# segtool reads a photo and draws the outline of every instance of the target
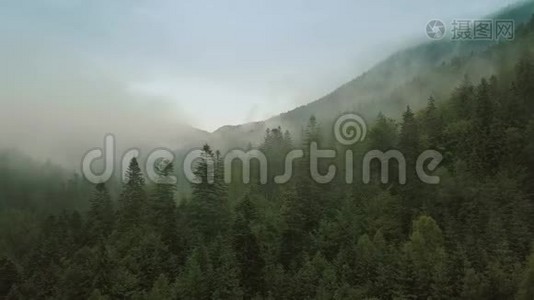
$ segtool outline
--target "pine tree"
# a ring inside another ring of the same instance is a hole
[[[297,263],[301,253],[303,251],[306,244],[306,238],[307,238],[305,230],[306,223],[305,210],[304,208],[305,202],[299,199],[295,187],[289,186],[282,195],[283,202],[281,211],[285,225],[281,235],[280,256],[280,261],[283,266],[287,268]]]
[[[436,223],[431,217],[422,215],[413,222],[413,231],[408,242],[404,246],[404,252],[406,256],[406,263],[405,268],[408,268],[411,283],[408,285],[409,293],[418,297],[425,299],[429,297],[444,296],[447,291],[443,289],[442,285],[446,280],[445,268],[447,261],[444,245],[444,241],[441,230]]]
[[[174,170],[172,162],[167,162],[160,171],[160,179],[156,184],[154,193],[150,200],[150,223],[158,234],[162,237],[163,242],[173,251],[177,251],[180,247],[177,235],[177,220],[176,203],[174,197],[176,189],[175,184],[170,181],[170,176],[173,176]]]
[[[223,167],[219,159],[214,154],[209,146],[205,145],[203,149],[202,157],[195,167],[194,173],[201,183],[192,183],[192,198],[188,209],[190,214],[189,218],[195,230],[199,232],[201,236],[208,240],[227,230],[230,224],[229,211],[227,202],[226,185],[222,179]],[[213,170],[213,174],[209,174],[210,170]],[[213,164],[213,169],[208,165]]]
[[[291,282],[292,284],[290,294],[291,294],[290,299],[328,299],[333,298],[334,293],[337,289],[337,278],[331,263],[326,260],[319,252],[312,258],[307,257],[303,265],[294,276]]]
[[[398,141],[398,131],[396,122],[392,119],[388,118],[384,115],[380,113],[372,127],[370,128],[368,136],[366,140],[368,144],[367,147],[370,150],[376,150],[386,151],[392,149],[397,145]]]
[[[398,272],[398,262],[392,252],[393,247],[388,244],[383,235],[380,229],[376,231],[376,232],[373,238],[372,243],[375,250],[374,256],[375,264],[375,279],[373,283],[371,291],[372,295],[380,299],[392,298],[395,293],[395,289],[399,287],[397,286]]]
[[[372,287],[372,282],[376,281],[375,280],[376,272],[375,250],[374,245],[366,233],[359,238],[355,248],[355,264],[354,273],[356,277],[356,281],[358,285],[364,286],[367,291]]]
[[[323,212],[323,206],[325,205],[326,199],[321,199],[322,191],[314,180],[311,175],[310,156],[310,147],[311,143],[321,144],[320,135],[320,128],[315,116],[311,116],[304,133],[303,144],[304,157],[299,160],[296,177],[296,185],[297,199],[292,199],[301,202],[294,204],[303,215],[303,223],[300,229],[304,232],[310,232],[317,228],[320,219]],[[322,164],[320,161],[317,166],[321,169]]]
[[[258,216],[255,208],[249,197],[245,196],[241,203],[236,208],[236,218],[233,227],[233,244],[236,257],[240,270],[240,280],[244,290],[244,297],[248,299],[253,297],[257,293],[261,293],[264,285],[262,276],[265,263],[261,256],[260,249],[257,239],[251,229],[252,221]]]
[[[435,100],[432,96],[428,98],[427,106],[424,111],[423,117],[422,128],[421,128],[423,132],[426,136],[427,142],[427,147],[431,149],[437,149],[441,148],[443,139],[442,135],[443,127],[443,121],[435,102]]]
[[[487,299],[485,291],[488,289],[487,283],[484,276],[478,273],[472,268],[466,268],[464,277],[462,281],[463,285],[462,286],[462,290],[460,296],[464,299],[472,299],[476,300],[481,299],[479,300]]]
[[[421,206],[422,199],[424,198],[423,194],[424,188],[428,187],[420,182],[416,173],[416,160],[420,153],[420,144],[419,125],[409,105],[403,115],[403,120],[401,126],[398,147],[405,159],[406,165],[405,173],[406,175],[406,183],[401,185],[394,185],[393,187],[400,193],[403,198],[403,226],[404,232],[409,232],[410,220],[419,213]]]
[[[496,138],[494,130],[496,127],[494,123],[494,105],[490,95],[490,85],[486,79],[482,79],[480,84],[477,86],[474,104],[473,129],[471,137],[472,149],[473,149],[468,161],[469,163],[470,169],[475,175],[484,176],[490,175],[492,171],[498,164],[494,151],[495,143],[492,139]]]
[[[450,104],[454,113],[452,114],[451,118],[462,120],[466,120],[471,116],[473,111],[474,93],[474,87],[466,75],[463,81],[459,87],[454,91],[451,99]]]
[[[388,118],[380,112],[375,122],[370,128],[366,141],[365,148],[366,152],[376,150],[385,152],[396,148],[398,143],[398,127],[395,120]],[[382,166],[380,162],[376,160],[371,162],[370,169],[370,181],[375,184],[380,184],[381,180],[381,170]],[[388,173],[390,177],[388,182],[395,182],[394,178],[397,178],[398,170],[398,166],[393,163],[389,164]],[[387,188],[389,185],[383,187]]]
[[[140,168],[136,158],[134,157],[130,162],[129,166],[126,172],[126,176],[127,182],[124,184],[122,193],[120,197],[119,217],[118,230],[122,232],[143,225],[146,218],[147,207],[146,196],[144,190],[144,179]]]
[[[136,277],[139,280],[137,286],[140,290],[145,290],[151,288],[153,283],[161,273],[165,274],[168,270],[174,268],[170,263],[170,254],[168,248],[163,243],[158,235],[153,233],[139,233],[143,236],[137,236],[137,241],[133,243],[133,247],[128,250],[124,257],[125,266],[130,270],[133,270]]]
[[[209,258],[206,253],[205,249],[199,248],[195,248],[188,258],[184,267],[176,281],[176,287],[177,297],[180,299],[210,299],[211,295],[210,290],[210,280],[209,275],[212,271],[211,263],[209,262]]]
[[[419,153],[420,144],[419,127],[415,118],[414,114],[408,105],[403,115],[403,120],[401,125],[399,141],[399,147],[405,157],[406,157],[407,165],[409,167],[415,166],[415,160]]]
[[[94,195],[91,201],[91,206],[88,213],[87,222],[88,233],[92,243],[101,238],[105,239],[110,233],[113,228],[114,220],[114,214],[112,202],[107,189],[104,183],[100,183],[96,185]]]
[[[58,286],[60,289],[55,297],[66,299],[83,299],[89,297],[94,288],[93,285],[93,278],[94,274],[93,263],[95,259],[94,255],[90,248],[84,247],[75,253],[72,259],[68,261],[65,267]]]
[[[260,184],[258,179],[251,181],[258,184],[254,188],[260,192],[258,193],[263,193],[266,199],[272,200],[279,196],[280,190],[280,186],[274,182],[275,176],[284,174],[285,168],[285,159],[286,155],[291,149],[291,138],[287,130],[284,135],[280,126],[279,128],[267,129],[263,144],[259,147],[268,159],[267,163],[268,179],[265,184]],[[253,170],[252,174],[259,174],[258,170]]]
[[[221,236],[219,234],[215,239],[209,250],[213,268],[212,272],[209,272],[210,281],[211,297],[213,299],[241,299],[243,296],[243,292],[240,285],[240,270],[235,253],[230,242]]]
[[[534,80],[534,64],[531,57],[525,54],[519,61],[516,67],[515,74],[516,72],[515,81],[512,87],[513,95],[515,99],[514,103],[516,107],[513,112],[518,121],[518,126],[522,126],[527,122],[527,118],[531,116],[534,112],[534,105],[531,100],[534,95],[534,88],[532,84]]]
[[[115,281],[114,275],[116,266],[116,263],[111,256],[110,252],[107,245],[100,241],[93,250],[94,254],[94,262],[92,263],[93,269],[93,286],[106,295],[111,293],[113,285]]]

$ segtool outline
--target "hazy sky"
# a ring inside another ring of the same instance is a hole
[[[400,46],[408,39],[424,38],[424,27],[427,21],[434,18],[475,17],[495,11],[514,1],[492,0],[467,1],[451,0],[443,2],[384,0],[360,1],[294,1],[280,0],[256,1],[107,1],[48,0],[44,1],[1,1],[0,10],[3,33],[10,36],[1,43],[23,43],[31,47],[4,59],[15,60],[22,65],[30,64],[34,70],[25,70],[20,79],[35,76],[34,71],[45,76],[62,76],[53,64],[75,64],[83,76],[99,76],[103,73],[122,86],[126,93],[135,93],[148,98],[155,97],[169,102],[180,118],[187,117],[187,122],[202,129],[212,130],[222,125],[262,119],[316,99],[368,68]],[[34,55],[45,56],[42,60],[28,62]]]
[[[99,140],[105,132],[143,127],[149,133],[168,125],[186,123],[205,130],[214,130],[220,126],[263,119],[314,100],[358,75],[395,50],[425,39],[424,28],[429,19],[473,18],[494,12],[516,1],[502,0],[454,0],[431,2],[424,0],[379,0],[359,1],[355,0],[321,1],[308,0],[230,1],[41,0],[32,1],[4,0],[0,2],[0,61],[0,125],[3,145],[22,140],[28,145],[36,147],[39,143],[57,136],[66,139],[71,134],[91,128]]]

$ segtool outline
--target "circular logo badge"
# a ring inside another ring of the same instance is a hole
[[[343,115],[336,120],[334,127],[334,133],[336,140],[340,143],[344,145],[350,145],[364,140],[367,132],[367,127],[364,119],[360,116],[352,113]]]
[[[426,32],[427,36],[431,39],[438,40],[442,39],[445,35],[445,26],[443,22],[439,20],[432,20],[427,23],[426,28]]]

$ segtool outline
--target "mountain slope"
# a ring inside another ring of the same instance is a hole
[[[261,122],[256,122],[233,126],[224,126],[212,133],[211,142],[224,149],[226,145],[244,145],[249,142],[256,143],[260,142],[266,129],[280,126],[291,131],[297,136],[311,115],[315,115],[323,125],[327,125],[339,115],[347,111],[357,112],[369,121],[373,120],[380,111],[394,118],[408,105],[419,109],[431,95],[439,100],[447,96],[466,76],[475,83],[482,77],[490,76],[496,69],[506,67],[514,62],[522,43],[502,41],[454,41],[447,38],[440,41],[425,43],[396,53],[358,77],[348,82],[322,98]],[[495,14],[490,18],[501,19],[515,19],[516,29],[534,14],[534,1],[527,1]]]

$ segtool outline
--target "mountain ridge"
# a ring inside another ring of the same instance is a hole
[[[329,124],[335,116],[348,111],[358,112],[368,120],[375,117],[379,113],[391,114],[395,118],[405,105],[410,105],[419,108],[431,96],[439,98],[447,96],[451,90],[463,80],[463,76],[454,78],[445,74],[438,74],[445,68],[461,68],[453,71],[455,76],[459,72],[473,80],[477,80],[482,77],[489,76],[493,73],[493,61],[484,61],[477,58],[470,59],[476,53],[482,53],[492,46],[498,46],[500,41],[453,41],[446,37],[442,40],[425,42],[397,51],[364,72],[323,96],[308,103],[264,120],[234,125],[224,125],[211,133],[212,140],[236,141],[243,139],[253,143],[259,143],[263,136],[262,132],[269,128],[281,127],[297,133],[311,115],[315,115],[319,120]],[[523,1],[492,14],[488,17],[495,19],[513,19],[516,23],[516,29],[521,24],[526,22],[534,13],[534,1]],[[438,86],[435,80],[430,80],[428,76],[435,77],[443,76],[443,86]],[[462,66],[462,60],[467,60],[471,67]],[[409,99],[413,94],[415,99]]]

